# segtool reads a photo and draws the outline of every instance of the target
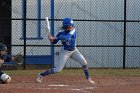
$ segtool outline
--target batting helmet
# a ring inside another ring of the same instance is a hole
[[[2,51],[7,50],[7,49],[6,45],[5,45],[1,43],[0,44],[0,51]]]
[[[63,27],[64,29],[69,26],[74,26],[74,24],[72,18],[64,18],[63,21]]]

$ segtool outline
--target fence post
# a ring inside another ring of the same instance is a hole
[[[124,33],[123,46],[123,69],[125,69],[125,62],[126,60],[125,61],[126,57],[126,21],[127,23],[126,14],[126,4],[127,0],[124,0]]]
[[[54,0],[51,0],[51,34],[54,35]],[[52,62],[52,66],[54,66],[54,45],[52,43],[51,48],[51,54],[52,56],[51,55]]]
[[[23,11],[22,12],[23,16],[22,14],[23,22],[23,33],[24,37],[23,35],[24,39],[24,60],[23,64],[24,64],[23,68],[25,71],[26,67],[26,0],[22,0],[22,3],[23,7],[22,5]]]

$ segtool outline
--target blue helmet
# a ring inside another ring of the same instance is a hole
[[[72,18],[64,18],[63,21],[63,27],[64,29],[69,26],[74,26],[74,24]]]

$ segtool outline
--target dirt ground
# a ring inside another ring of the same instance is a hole
[[[42,83],[36,83],[36,77],[34,76],[29,77],[23,76],[12,76],[12,82],[7,84],[0,84],[0,93],[140,93],[140,77],[115,77],[111,76],[103,77],[93,77],[91,78],[95,81],[95,85],[92,85],[87,82],[84,78],[79,76],[80,77],[70,76],[55,76],[51,75],[44,78]]]

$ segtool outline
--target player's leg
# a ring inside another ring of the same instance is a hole
[[[2,79],[0,78],[0,84],[3,84],[4,83]],[[3,73],[4,72],[0,71],[0,76],[1,78],[1,76]]]
[[[1,65],[2,65],[0,60],[0,84],[4,83],[3,82],[1,78],[2,74],[4,74],[1,70]]]
[[[76,51],[72,54],[71,58],[77,61],[82,65],[83,71],[85,75],[88,82],[94,84],[94,81],[91,80],[90,75],[88,69],[87,62],[83,55],[80,53],[78,49],[76,49]]]
[[[49,69],[39,75],[44,76],[51,74],[53,74],[59,72],[63,69],[68,58],[70,57],[71,53],[70,53],[66,51],[62,51],[61,53],[60,51],[60,54],[58,62],[55,67],[56,68],[53,68]]]
[[[1,76],[3,73],[4,72],[0,71],[0,77],[2,77]],[[2,81],[1,78],[0,78],[0,81]]]
[[[52,68],[45,71],[41,73],[39,73],[37,80],[37,82],[41,83],[41,79],[42,80],[44,76],[56,73],[61,71],[64,67],[67,60],[71,55],[72,53],[68,51],[62,50],[61,51],[59,57],[59,59],[57,65],[54,67],[56,68]]]

